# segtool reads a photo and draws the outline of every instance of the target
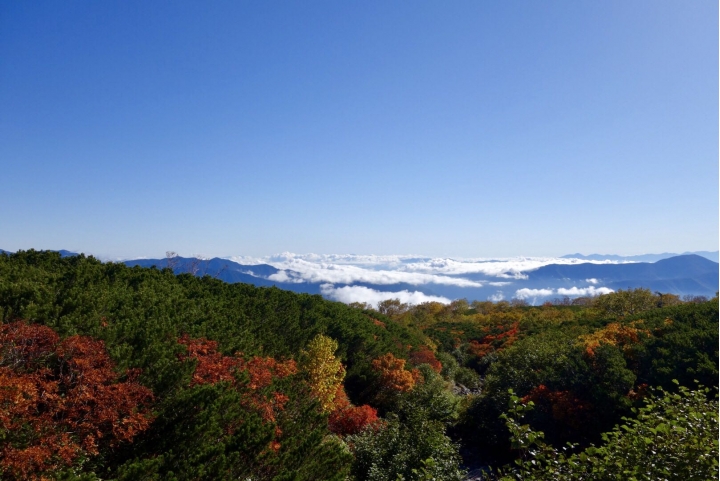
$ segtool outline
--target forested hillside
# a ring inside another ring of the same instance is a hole
[[[336,480],[462,479],[470,469],[476,479],[605,479],[619,468],[639,479],[710,479],[717,474],[718,298],[700,303],[639,289],[585,299],[569,305],[476,302],[430,303],[411,306],[388,300],[375,309],[367,305],[345,305],[309,295],[150,268],[135,267],[49,252],[0,253],[0,472],[2,479],[171,479]],[[615,444],[629,454],[621,463]]]

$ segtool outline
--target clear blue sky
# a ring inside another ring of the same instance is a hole
[[[458,2],[316,1],[304,2],[69,1],[0,2],[0,249],[67,249],[109,256],[162,256],[167,249],[186,255],[262,255],[285,251],[329,253],[412,253],[442,256],[560,255],[574,252],[626,254],[718,249],[718,3],[714,1],[483,1]]]

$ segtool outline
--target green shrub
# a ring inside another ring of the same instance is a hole
[[[521,458],[516,461],[516,466],[507,470],[503,480],[600,480],[615,479],[638,480],[701,480],[718,479],[718,406],[717,395],[709,399],[709,388],[699,388],[694,391],[679,385],[677,394],[658,389],[655,394],[645,400],[645,406],[636,410],[637,418],[623,418],[623,424],[602,435],[603,444],[599,447],[591,446],[576,454],[567,454],[550,446],[543,441],[543,433],[534,431],[527,425],[519,424],[525,413],[533,408],[532,403],[523,406],[518,397],[511,394],[509,414],[502,415],[512,435],[511,440],[513,447],[521,451]]]

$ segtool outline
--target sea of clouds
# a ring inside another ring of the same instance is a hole
[[[480,258],[440,258],[411,255],[300,254],[286,252],[281,254],[261,258],[241,256],[228,257],[233,261],[244,265],[267,264],[280,270],[267,279],[280,283],[306,283],[319,284],[321,293],[328,298],[346,303],[365,302],[374,305],[385,299],[397,298],[409,304],[415,304],[431,301],[449,303],[452,299],[447,296],[428,293],[429,289],[447,286],[472,289],[493,287],[498,289],[486,297],[495,301],[513,297],[534,302],[553,296],[590,296],[613,292],[609,288],[597,286],[598,279],[587,279],[585,286],[537,289],[522,288],[507,292],[508,285],[527,278],[527,272],[552,264],[570,265],[591,262],[597,264],[612,264],[624,261],[544,257]],[[392,289],[392,285],[417,286],[417,288]]]

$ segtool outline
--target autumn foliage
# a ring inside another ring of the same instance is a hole
[[[489,332],[482,339],[470,341],[468,348],[471,354],[478,358],[482,358],[492,352],[501,350],[510,347],[513,343],[517,341],[519,332],[518,323],[516,322],[509,326],[500,325],[494,326],[487,326],[482,330]]]
[[[151,391],[135,382],[136,372],[129,372],[125,381],[121,383],[102,341],[83,336],[74,336],[61,340],[53,330],[45,326],[18,321],[0,326],[0,428],[4,443],[1,450],[0,468],[4,478],[29,479],[40,479],[44,473],[73,465],[97,454],[104,448],[112,448],[122,442],[129,442],[139,433],[147,429],[152,419],[147,408],[153,399]]]
[[[580,399],[570,391],[566,390],[559,391],[550,389],[541,383],[526,396],[522,398],[523,404],[532,401],[540,406],[540,410],[544,407],[548,407],[554,420],[571,426],[575,429],[582,429],[582,425],[583,421],[593,407],[590,404]]]
[[[583,345],[585,349],[585,353],[590,357],[594,357],[596,349],[602,345],[607,345],[618,346],[626,354],[630,352],[635,344],[639,343],[641,334],[649,334],[649,332],[634,326],[627,325],[623,325],[619,323],[609,323],[606,327],[588,335],[581,336],[580,341]]]
[[[187,352],[180,355],[180,360],[184,361],[188,359],[195,360],[197,363],[194,371],[192,377],[191,385],[213,384],[219,382],[235,382],[235,372],[239,367],[241,360],[237,357],[225,356],[221,353],[217,351],[218,343],[205,339],[193,339],[186,335],[179,338],[179,343],[186,346]]]
[[[306,350],[302,353],[300,367],[308,376],[308,382],[313,395],[320,402],[322,410],[327,413],[335,409],[335,400],[336,394],[341,387],[345,376],[345,370],[340,361],[334,354],[338,346],[336,341],[326,336],[319,334],[310,341]]]
[[[344,389],[343,382],[345,375],[345,370],[340,361],[334,354],[338,346],[337,342],[331,338],[320,334],[311,340],[301,357],[300,368],[307,375],[309,387],[314,397],[320,401],[322,411],[329,414],[328,424],[331,431],[339,435],[349,435],[358,433],[367,427],[378,422],[377,410],[367,405],[359,406],[352,405]]]
[[[295,361],[291,360],[281,362],[269,357],[256,357],[246,360],[239,354],[235,356],[225,356],[217,350],[219,343],[202,338],[193,339],[186,335],[178,341],[186,346],[187,352],[180,356],[181,360],[193,359],[197,362],[192,378],[191,385],[214,384],[220,382],[227,382],[237,385],[238,379],[237,373],[246,372],[251,393],[245,400],[245,405],[250,409],[256,410],[266,422],[275,422],[277,413],[283,410],[288,398],[285,394],[277,391],[266,393],[264,389],[271,386],[275,379],[281,379],[297,372]]]
[[[435,353],[426,346],[421,346],[419,349],[411,353],[409,357],[412,364],[416,366],[423,364],[428,364],[435,372],[440,373],[442,370],[442,365],[438,359],[436,358]]]
[[[708,403],[718,384],[718,302],[680,302],[674,298],[635,291],[625,306],[603,301],[628,297],[620,294],[568,305],[528,306],[513,302],[454,302],[449,307],[435,302],[406,307],[392,301],[381,306],[391,317],[372,312],[371,305],[348,307],[313,296],[202,277],[174,275],[171,269],[149,269],[50,252],[22,251],[15,254],[0,252],[0,480],[251,479],[261,481],[288,479],[299,481],[362,479],[463,479],[458,449],[494,472],[511,474],[513,457],[530,455],[535,448],[509,450],[508,434],[523,443],[541,429],[543,441],[558,447],[578,443],[578,452],[593,443],[596,457],[607,457],[616,437],[603,437],[627,416],[628,439],[615,461],[635,446],[643,463],[624,463],[622,469],[658,465],[678,467],[667,461],[683,448],[690,468],[704,461],[717,463],[717,402]],[[527,415],[514,432],[500,415],[508,409],[508,391],[518,392],[510,413]],[[683,402],[682,388],[695,386],[695,379],[711,388],[690,404]],[[705,423],[707,435],[675,430],[676,420],[686,418],[693,428]],[[643,398],[662,410],[631,410]],[[562,477],[553,464],[540,463],[550,469],[537,477]],[[334,336],[316,343],[308,342],[320,331]],[[664,405],[653,394],[655,386],[666,390]],[[658,415],[657,422],[645,430],[645,417]],[[522,397],[536,406],[531,412],[520,406]]]
[[[329,420],[329,428],[333,433],[341,435],[352,435],[360,432],[369,426],[377,425],[379,421],[376,409],[368,405],[356,406],[352,405],[349,400],[343,386],[338,386],[335,398],[335,409],[330,413]]]
[[[405,369],[406,360],[397,358],[392,353],[388,353],[372,361],[373,368],[378,372],[380,385],[381,390],[385,391],[406,392],[412,390],[416,383],[420,378],[419,372],[415,371],[409,371]]]
[[[265,422],[275,422],[278,413],[282,411],[289,399],[286,395],[278,391],[265,392],[266,388],[271,387],[274,381],[299,372],[294,360],[281,362],[269,357],[254,357],[245,361],[241,355],[226,356],[219,352],[217,342],[204,339],[194,339],[184,335],[178,342],[186,346],[187,351],[180,356],[181,360],[193,359],[197,364],[190,383],[194,385],[222,382],[237,384],[240,373],[246,372],[250,394],[245,401],[246,407],[259,413]],[[310,391],[321,403],[321,410],[329,414],[329,429],[336,434],[345,435],[358,433],[368,426],[378,422],[377,410],[369,406],[355,406],[350,403],[342,383],[346,372],[339,360],[335,358],[334,352],[337,348],[337,343],[329,337],[318,335],[309,344],[301,359],[300,369],[307,374]],[[274,451],[279,450],[281,446],[278,440],[283,432],[276,426],[275,438],[268,447]]]

